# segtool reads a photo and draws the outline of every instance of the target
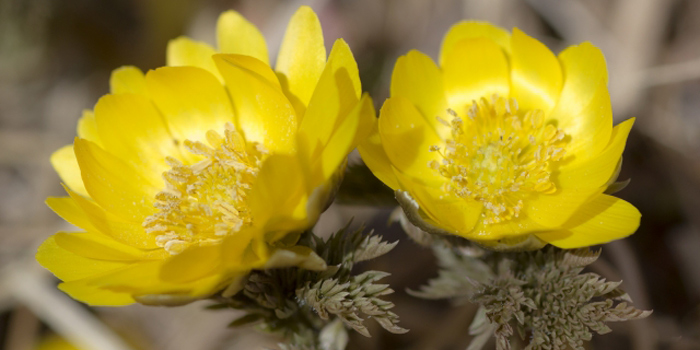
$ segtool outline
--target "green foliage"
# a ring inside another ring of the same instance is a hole
[[[315,253],[326,261],[328,268],[324,271],[312,271],[299,268],[272,269],[251,272],[241,291],[230,297],[215,296],[216,304],[209,307],[213,309],[231,308],[245,311],[245,315],[231,322],[230,326],[235,327],[254,324],[264,331],[280,334],[287,340],[287,344],[279,344],[283,350],[343,350],[347,342],[346,326],[366,336],[370,336],[364,322],[366,318],[372,318],[388,331],[395,333],[403,333],[407,331],[397,325],[399,316],[389,310],[395,306],[382,298],[393,292],[387,284],[375,283],[390,274],[378,271],[368,271],[357,275],[352,272],[355,263],[375,258],[392,251],[396,244],[384,242],[381,237],[360,230],[350,231],[346,227],[324,240],[310,232],[305,232],[297,243],[311,248]]]
[[[598,258],[600,251],[594,252],[589,249],[563,250],[551,247],[532,252],[510,253],[485,253],[479,257],[465,253],[458,248],[437,244],[434,248],[440,267],[439,276],[412,294],[426,298],[453,298],[459,301],[471,301],[481,306],[469,329],[470,334],[475,336],[468,350],[480,350],[491,336],[495,337],[497,350],[511,349],[510,340],[516,330],[521,339],[529,341],[526,350],[584,349],[583,342],[591,339],[593,333],[604,334],[612,331],[605,323],[645,318],[652,312],[639,310],[630,305],[631,300],[627,294],[619,288],[620,282],[610,282],[594,273],[583,273],[584,268]]]

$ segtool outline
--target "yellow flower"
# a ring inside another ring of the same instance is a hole
[[[158,304],[181,304],[224,290],[230,294],[236,291],[240,280],[252,269],[294,265],[309,268],[324,268],[326,264],[307,247],[293,246],[300,232],[312,226],[331,200],[346,163],[347,154],[369,133],[375,116],[370,97],[362,95],[356,63],[345,41],[337,40],[327,59],[320,24],[313,10],[302,6],[290,20],[274,72],[268,64],[266,44],[256,27],[231,10],[221,15],[218,24],[219,51],[185,38],[172,41],[168,49],[168,66],[144,73],[131,66],[114,70],[111,79],[111,93],[101,98],[92,112],[86,112],[79,123],[75,143],[56,151],[51,161],[65,184],[69,197],[48,199],[47,203],[57,214],[86,232],[60,232],[46,240],[37,253],[38,261],[65,282],[58,287],[76,299],[93,305]]]
[[[617,176],[623,151],[633,120],[628,120],[613,127],[605,61],[601,51],[588,42],[567,48],[556,57],[546,46],[517,29],[511,33],[487,23],[463,22],[452,27],[443,40],[438,67],[428,56],[414,50],[398,59],[392,75],[391,96],[384,104],[374,132],[360,147],[361,156],[376,176],[393,189],[409,220],[427,232],[458,235],[494,249],[536,249],[547,243],[563,248],[573,248],[603,243],[631,235],[639,226],[640,214],[630,203],[603,193]]]

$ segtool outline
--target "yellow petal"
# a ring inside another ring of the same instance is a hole
[[[563,129],[570,139],[566,147],[566,157],[570,157],[568,165],[573,166],[578,163],[585,162],[589,159],[597,157],[600,152],[608,145],[611,136],[613,119],[610,97],[607,88],[601,79],[596,93],[587,106],[581,110],[578,114],[567,115],[565,119],[556,120],[559,128]]]
[[[234,120],[231,103],[222,84],[210,73],[202,69],[191,67],[164,67],[153,71],[149,71],[146,77],[146,82],[154,103],[164,116],[176,143],[182,145],[185,140],[196,141],[204,141],[206,132],[212,130],[222,133],[226,123]]]
[[[471,39],[465,39],[457,43],[446,57],[443,65],[444,83],[449,105],[461,115],[466,115],[466,108],[474,101],[484,97],[490,100],[492,95],[509,96],[510,85],[508,61],[502,49],[497,43],[485,38],[475,38]]]
[[[558,186],[565,188],[598,188],[605,185],[615,173],[625,147],[626,141],[635,119],[631,118],[619,124],[613,129],[610,141],[606,148],[596,156],[585,161],[571,164],[566,164],[561,167],[558,175],[554,178]]]
[[[482,203],[477,201],[465,200],[453,196],[444,192],[441,188],[433,186],[425,186],[406,177],[397,172],[397,177],[402,188],[409,192],[418,204],[421,210],[441,228],[450,233],[461,236],[468,237],[480,218],[483,208]]]
[[[88,258],[98,260],[123,261],[134,261],[149,258],[148,252],[136,248],[119,242],[108,236],[100,233],[92,232],[60,232],[54,235],[55,240],[59,247],[76,254]]]
[[[126,221],[106,211],[93,201],[79,195],[67,188],[66,189],[71,198],[89,220],[92,225],[100,232],[110,236],[117,240],[128,245],[142,249],[153,249],[157,248],[154,237],[146,233],[142,227],[142,223],[145,217],[137,221]],[[60,215],[65,215],[65,213],[56,212]]]
[[[67,145],[54,152],[51,156],[50,160],[53,167],[56,171],[63,182],[74,191],[84,196],[88,196],[88,194],[81,176],[81,172],[74,150],[73,145]]]
[[[309,147],[308,151],[310,159],[315,158],[326,145],[337,127],[347,118],[349,113],[356,105],[359,99],[361,89],[358,70],[353,56],[348,45],[340,38],[334,45],[325,68],[318,82],[318,87],[314,92],[299,128],[300,137],[306,139]]]
[[[444,90],[442,74],[430,57],[418,51],[412,50],[407,55],[399,57],[396,63],[392,74],[391,83],[391,97],[404,97],[413,103],[436,132],[443,137],[448,137],[451,129],[438,122],[436,117],[439,116],[446,120],[452,119],[446,117],[448,108]]]
[[[556,121],[557,125],[572,137],[572,148],[582,152],[576,161],[583,161],[587,157],[597,154],[607,143],[612,127],[612,116],[610,112],[610,100],[607,88],[608,75],[604,56],[600,50],[589,43],[585,42],[577,46],[572,46],[558,54],[564,74],[564,82],[559,100],[551,115],[550,119]],[[576,146],[580,143],[580,147]]]
[[[250,226],[242,229],[234,235],[227,236],[221,244],[222,256],[226,257],[223,261],[226,270],[244,272],[254,267],[262,267],[269,256],[267,249],[267,245],[263,240],[264,232],[260,227]]]
[[[92,305],[117,306],[133,303],[133,297],[139,297],[143,295],[160,294],[166,294],[171,298],[144,298],[144,302],[151,302],[148,304],[161,304],[166,305],[185,304],[199,298],[206,297],[222,289],[230,282],[231,276],[216,274],[188,283],[173,283],[161,280],[159,276],[164,260],[153,260],[130,264],[123,268],[112,271],[105,274],[59,285],[60,289],[66,292],[76,299]]]
[[[249,56],[234,54],[230,54],[228,55],[216,55],[223,57],[227,61],[237,66],[260,79],[271,86],[277,91],[281,92],[282,88],[278,77],[270,67],[270,66],[261,61],[256,58]]]
[[[577,189],[563,188],[558,190],[553,194],[540,194],[532,198],[525,201],[524,212],[530,218],[543,226],[551,228],[558,228],[566,221],[586,202],[590,199],[602,193],[604,188],[584,189]]]
[[[465,39],[476,38],[487,38],[492,40],[498,44],[505,52],[510,53],[510,34],[502,28],[493,25],[487,22],[471,21],[463,21],[452,26],[445,36],[442,43],[439,64],[444,67],[445,60],[457,43]]]
[[[132,66],[124,66],[112,71],[110,79],[110,90],[112,94],[124,94],[126,93],[147,96],[147,90],[145,82],[145,77],[141,70]]]
[[[236,112],[237,125],[242,129],[247,140],[262,143],[268,151],[282,153],[289,153],[294,151],[296,147],[296,139],[297,121],[294,109],[281,91],[265,77],[270,74],[262,75],[257,72],[261,69],[259,61],[247,56],[229,55],[216,55],[214,58],[218,68],[225,80]]]
[[[69,197],[50,197],[46,200],[46,204],[57,214],[62,218],[72,224],[85,230],[92,231],[97,230],[90,220],[88,216],[76,202],[76,201]]]
[[[180,151],[160,114],[151,101],[144,96],[131,94],[104,95],[95,106],[95,116],[104,150],[116,156],[137,169],[154,184],[160,188],[164,187],[162,173],[170,168],[165,161],[166,156],[181,158]]]
[[[125,291],[134,292],[141,288],[146,288],[161,284],[167,284],[157,277],[163,264],[164,260],[149,261],[151,260],[129,264],[126,268],[114,271],[110,273],[91,279],[88,284],[94,286],[98,286],[101,288]]]
[[[394,190],[400,188],[394,172],[393,167],[385,151],[381,142],[381,137],[379,133],[375,121],[375,123],[369,136],[362,142],[357,147],[363,161],[376,177],[386,185]]]
[[[217,24],[217,38],[218,48],[221,53],[230,54],[240,54],[254,57],[268,65],[269,65],[269,59],[268,52],[265,40],[258,28],[235,11],[230,10],[220,14]]]
[[[442,146],[442,141],[410,101],[402,97],[390,97],[381,109],[378,127],[384,150],[392,165],[401,172],[412,177],[425,184],[441,184],[446,180],[436,171],[429,167],[429,161],[442,161],[439,153],[429,151],[431,145]]]
[[[129,292],[140,300],[142,295],[161,294],[171,294],[175,300],[180,300],[179,304],[184,304],[198,298],[207,297],[223,289],[234,278],[229,274],[214,273],[193,281],[183,283],[166,281],[160,277],[165,260],[154,260],[133,264],[124,269],[92,279],[88,284],[109,290]],[[173,300],[161,299],[166,305],[173,302]],[[150,302],[157,302],[157,298],[151,298]]]
[[[162,293],[158,294],[135,294],[134,299],[139,303],[144,305],[161,306],[182,306],[201,299],[215,293],[223,290],[222,295],[225,297],[230,297],[243,289],[248,276],[249,271],[243,272],[226,273],[219,275],[209,276],[203,280],[209,284],[214,283],[214,287],[203,284],[198,280],[190,283],[185,286],[180,285],[179,289],[173,292]],[[208,291],[202,294],[204,288],[208,288]]]
[[[499,223],[485,224],[480,220],[467,238],[480,241],[509,239],[513,237],[540,231],[546,229],[545,227],[523,214],[522,213],[519,217]]]
[[[69,295],[73,298],[89,305],[96,306],[123,306],[135,303],[135,301],[129,293],[109,290],[98,287],[90,284],[91,279],[88,279],[66,282],[59,284],[58,288]]]
[[[84,110],[82,116],[78,122],[77,133],[78,137],[91,141],[100,146],[102,146],[102,141],[99,135],[97,128],[97,124],[94,115],[93,111],[89,110]]]
[[[639,226],[641,214],[633,205],[623,200],[607,195],[601,195],[585,205],[564,225],[569,228],[561,231],[538,234],[540,238],[560,248],[569,249],[601,244],[626,237],[632,234]]]
[[[222,80],[211,57],[217,53],[215,49],[206,43],[195,41],[186,37],[180,37],[170,41],[167,46],[166,59],[167,66],[173,67],[186,66],[197,67],[208,71],[220,80]]]
[[[165,281],[178,283],[191,282],[213,274],[217,269],[221,268],[221,247],[217,245],[211,245],[207,246],[200,246],[192,247],[177,255],[167,260],[164,264],[160,273],[160,277]]]
[[[38,249],[36,256],[37,261],[60,279],[64,281],[71,281],[104,274],[109,271],[115,270],[127,266],[127,263],[119,261],[96,260],[80,256],[64,249],[56,243],[55,236],[51,236],[44,241]]]
[[[309,6],[301,6],[292,17],[286,30],[279,52],[275,69],[278,73],[285,93],[297,99],[302,106],[307,106],[326,63],[326,53],[321,25],[314,11]]]
[[[305,204],[308,191],[300,161],[295,155],[273,154],[265,160],[248,195],[247,200],[255,225],[261,227],[277,217],[285,218],[292,218],[296,220],[304,220],[306,216],[305,206],[300,204]]]
[[[165,261],[159,260],[152,261],[148,260],[129,264],[125,268],[113,271],[109,273],[89,279],[85,280],[85,284],[89,286],[98,287],[102,289],[116,290],[133,293],[141,288],[146,288],[161,284],[167,284],[158,279],[158,274]]]
[[[562,70],[558,60],[554,55],[544,44],[515,28],[511,40],[512,51],[511,62],[512,70],[511,83],[511,96],[517,100],[520,109],[524,110],[541,109],[548,115],[558,101],[562,86]]]
[[[86,188],[91,197],[103,208],[127,221],[141,222],[147,216],[155,212],[153,206],[154,196],[160,189],[156,187],[129,165],[120,160],[89,141],[76,138],[74,144],[76,156],[82,172],[82,177]]]
[[[324,181],[329,179],[338,169],[347,157],[350,152],[355,149],[359,142],[367,137],[370,131],[371,125],[375,118],[375,112],[372,100],[367,93],[363,97],[348,114],[348,115],[337,128],[324,149],[320,157],[322,165],[322,177]]]

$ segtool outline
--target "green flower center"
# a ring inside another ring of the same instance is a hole
[[[507,99],[494,95],[490,101],[484,98],[474,102],[467,111],[467,119],[462,119],[455,111],[449,110],[453,118],[449,122],[439,119],[444,124],[451,128],[451,137],[446,140],[444,145],[432,145],[429,151],[438,152],[442,155],[442,162],[432,161],[429,166],[447,179],[443,187],[444,191],[462,198],[479,201],[484,204],[483,223],[488,224],[503,222],[518,217],[523,209],[523,200],[535,193],[553,193],[557,189],[551,178],[552,170],[565,154],[566,134],[552,124],[544,123],[544,113],[540,110],[533,110],[520,114],[515,99]]]

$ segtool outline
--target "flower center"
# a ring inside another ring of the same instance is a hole
[[[227,235],[237,232],[243,227],[251,224],[251,217],[246,204],[246,197],[267,153],[260,143],[246,142],[231,123],[226,123],[224,137],[211,129],[206,134],[207,145],[201,142],[186,140],[183,145],[190,152],[205,159],[191,165],[186,165],[172,157],[167,157],[166,162],[172,168],[164,173],[166,188],[156,195],[156,207],[161,210],[145,219],[143,225],[147,233],[154,234],[156,244],[171,254],[178,254],[191,245],[214,244],[220,242]]]
[[[565,133],[551,124],[544,124],[544,112],[536,109],[519,114],[516,99],[507,99],[494,95],[490,102],[484,98],[474,102],[467,111],[468,118],[462,119],[454,110],[447,110],[453,118],[450,122],[438,118],[440,122],[451,128],[451,136],[445,142],[443,151],[439,145],[430,146],[430,151],[441,153],[443,162],[432,161],[427,165],[449,180],[443,186],[443,190],[462,198],[480,201],[484,204],[483,223],[488,224],[503,222],[518,217],[523,207],[523,200],[534,193],[553,193],[557,188],[550,178],[551,173],[556,163],[564,157],[566,144]]]

